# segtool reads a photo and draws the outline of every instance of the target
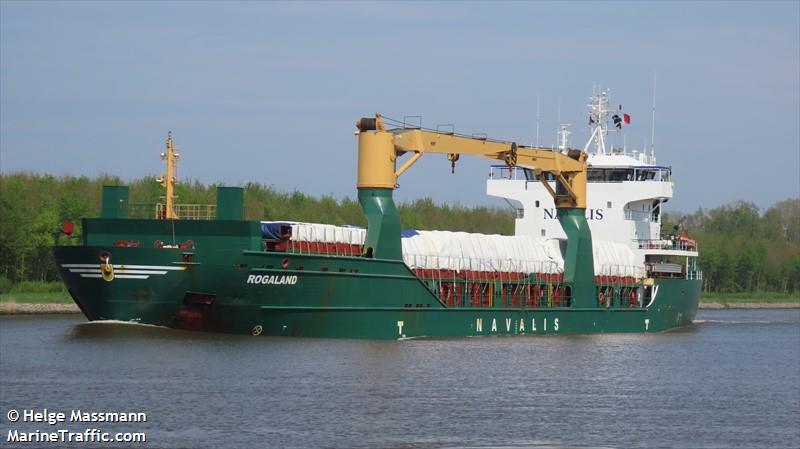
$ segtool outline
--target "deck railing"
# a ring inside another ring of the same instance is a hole
[[[212,220],[216,218],[216,205],[212,204],[175,204],[174,209],[179,218],[183,220]],[[166,206],[162,203],[130,203],[128,206],[128,217],[133,218],[164,219],[166,215]]]
[[[700,270],[690,270],[687,272],[687,276],[686,278],[690,280],[702,280],[703,278],[703,272]]]
[[[692,240],[682,240],[677,238],[675,239],[636,239],[639,249],[652,249],[671,250],[694,251],[698,251],[698,246],[696,241]]]

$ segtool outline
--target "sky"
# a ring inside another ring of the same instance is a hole
[[[128,180],[158,174],[164,169],[158,157],[170,130],[181,153],[179,178],[231,185],[259,182],[284,190],[355,198],[356,154],[355,119],[380,112],[389,117],[422,116],[423,127],[454,123],[456,131],[527,143],[537,143],[554,146],[558,123],[571,123],[571,146],[583,147],[588,137],[586,106],[594,85],[611,89],[611,104],[622,104],[633,120],[623,134],[609,132],[613,143],[639,149],[650,139],[654,73],[656,78],[655,148],[659,164],[673,167],[675,195],[665,210],[689,212],[744,199],[764,209],[783,199],[800,195],[800,2],[392,2],[15,2],[0,2],[0,172],[28,171],[58,175],[116,175]],[[395,197],[402,202],[428,196],[439,202],[503,206],[503,201],[484,195],[490,161],[462,156],[453,175],[444,155],[426,155],[400,179]]]

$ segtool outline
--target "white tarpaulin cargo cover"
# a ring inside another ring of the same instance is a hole
[[[362,245],[366,237],[366,229],[354,227],[337,226],[325,224],[294,223],[292,225],[292,236],[291,240],[295,241],[310,242],[341,243]]]
[[[563,273],[564,262],[558,239],[549,239],[527,236],[508,236],[446,231],[404,231],[401,241],[404,261],[411,268],[487,271],[534,273]],[[596,275],[630,276],[641,278],[645,273],[643,264],[636,256],[630,247],[616,242],[593,240],[593,256]],[[362,228],[308,223],[286,223],[292,226],[292,241],[355,244],[363,245],[367,231]]]
[[[543,239],[526,236],[506,236],[444,231],[417,231],[415,235],[404,237],[402,243],[404,260],[409,267],[414,268],[484,271],[522,272],[529,273],[558,273],[563,271],[563,261],[558,249]]]

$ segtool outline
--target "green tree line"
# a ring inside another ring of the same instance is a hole
[[[671,232],[674,225],[688,230],[689,236],[699,241],[701,266],[704,272],[704,292],[769,292],[800,293],[800,197],[779,202],[762,213],[755,205],[742,201],[712,209],[701,209],[691,214],[665,214],[663,224],[665,232]],[[26,173],[0,174],[0,277],[13,282],[58,280],[50,249],[52,245],[76,243],[60,231],[60,223],[70,220],[78,226],[75,234],[80,234],[80,218],[99,216],[102,185],[123,185],[122,180],[114,176],[84,177],[63,177]],[[331,196],[314,197],[298,191],[284,192],[260,183],[244,184],[245,215],[249,219],[284,220],[365,226],[366,222],[358,201],[349,198],[339,200]],[[427,198],[398,204],[403,228],[450,230],[487,233],[513,234],[515,212],[504,208],[440,204]],[[208,185],[195,181],[184,181],[176,185],[177,202],[189,204],[214,204],[217,184]],[[160,201],[163,190],[152,176],[125,183],[130,186],[130,203],[135,211],[137,205],[152,205]],[[155,210],[149,207],[137,209],[146,212]]]
[[[778,202],[762,213],[756,205],[748,202],[740,201],[712,209],[700,209],[691,214],[674,213],[666,214],[662,222],[662,232],[670,232],[674,226],[687,230],[690,236],[698,241],[700,256],[699,262],[704,274],[704,292],[711,293],[765,292],[800,293],[800,197]]]

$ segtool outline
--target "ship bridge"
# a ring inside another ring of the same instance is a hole
[[[661,205],[673,196],[673,186],[670,168],[652,165],[628,166],[619,164],[597,165],[592,164],[588,170],[587,203],[586,216],[594,238],[624,243],[634,246],[636,240],[660,240]],[[517,167],[492,166],[487,181],[487,195],[506,199],[517,211],[515,234],[551,238],[565,238],[556,218],[554,202],[544,187],[530,170]]]
[[[700,276],[695,263],[698,253],[696,242],[685,237],[673,235],[661,236],[662,205],[673,197],[674,185],[671,166],[658,165],[652,145],[650,151],[628,151],[625,147],[606,147],[609,117],[617,129],[622,130],[622,124],[630,124],[630,116],[619,109],[609,108],[608,90],[590,97],[589,111],[590,137],[583,150],[588,153],[587,192],[586,216],[593,239],[625,244],[654,270],[648,271],[680,274],[686,277]],[[490,170],[486,188],[488,195],[505,199],[516,211],[515,234],[543,238],[562,239],[566,237],[557,219],[555,205],[545,187],[531,170],[503,165],[493,165]],[[553,151],[569,152],[569,125],[561,124],[559,134],[559,144]]]

